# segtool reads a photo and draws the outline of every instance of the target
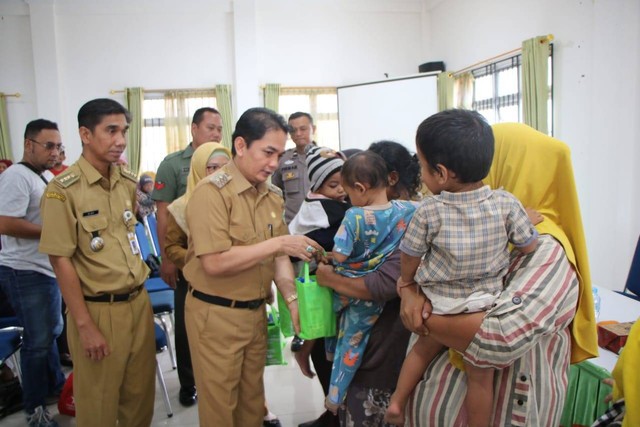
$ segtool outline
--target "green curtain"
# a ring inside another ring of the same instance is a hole
[[[453,75],[448,72],[443,72],[438,75],[437,80],[438,102],[438,111],[441,111],[453,108],[454,107],[453,92],[454,82]]]
[[[0,92],[0,159],[4,159],[13,160],[10,138],[6,106],[6,96]]]
[[[523,107],[523,117],[524,123],[546,134],[548,133],[548,101],[549,97],[548,74],[549,40],[547,36],[541,36],[526,40],[522,43],[522,85]]]
[[[232,144],[231,138],[233,131],[233,117],[231,97],[231,85],[216,85],[216,103],[222,118],[223,126],[222,144],[231,150]]]
[[[264,92],[264,107],[270,109],[276,112],[279,112],[279,104],[280,88],[280,84],[274,83],[269,83],[265,85]]]
[[[125,88],[125,97],[126,107],[129,111],[132,119],[130,125],[128,133],[127,156],[130,169],[137,174],[139,171],[141,160],[142,131],[143,125],[143,102],[144,96],[142,87]]]

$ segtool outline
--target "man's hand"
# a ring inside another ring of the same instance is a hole
[[[168,284],[171,288],[175,289],[176,287],[178,276],[178,270],[176,266],[170,261],[165,257],[161,260],[160,270],[160,274],[163,281]]]
[[[316,273],[316,277],[318,285],[326,287],[332,288],[331,284],[335,283],[335,281],[331,279],[336,275],[333,265],[320,263],[317,267]]]
[[[79,336],[84,352],[85,356],[94,361],[99,361],[110,354],[110,349],[103,335],[94,323],[90,322],[85,326],[78,328]]]
[[[400,289],[401,303],[401,307],[400,311],[401,319],[405,327],[412,332],[421,335],[428,335],[428,330],[424,324],[425,319],[427,318],[431,311],[431,305],[427,298],[419,289],[417,285],[413,286],[404,287]]]
[[[287,255],[301,259],[302,261],[309,262],[317,252],[323,253],[323,249],[317,242],[305,236],[299,235],[285,235],[277,238],[280,239],[280,250]]]

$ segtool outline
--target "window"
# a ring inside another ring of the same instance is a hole
[[[475,69],[470,72],[474,75],[473,108],[482,114],[490,124],[505,122],[523,122],[521,84],[521,55],[517,55]],[[549,120],[548,129],[553,130],[553,67],[552,47],[549,59],[549,95],[548,104]]]
[[[337,92],[335,88],[281,88],[279,99],[279,113],[286,119],[293,113],[298,111],[307,112],[313,117],[316,128],[315,141],[321,146],[329,147],[335,150],[340,150],[339,140],[339,136],[337,102]],[[290,148],[294,147],[293,141],[289,137],[286,148]]]
[[[217,107],[214,89],[203,90],[168,91],[156,92],[146,92],[143,107],[143,121],[140,171],[156,171],[160,163],[166,155],[184,148],[191,140],[191,123],[193,115],[197,109],[204,107]]]

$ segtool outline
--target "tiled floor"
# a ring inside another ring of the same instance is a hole
[[[265,369],[265,385],[269,409],[279,417],[283,427],[293,427],[301,423],[315,418],[323,412],[323,394],[322,389],[317,379],[308,379],[302,375],[289,349],[289,343],[285,350],[288,366],[270,366]],[[179,384],[176,371],[171,368],[170,354],[166,351],[157,356],[164,375],[174,415],[170,418],[167,417],[160,386],[156,383],[156,396],[154,416],[152,426],[170,426],[193,427],[199,425],[198,420],[197,406],[186,408],[182,407],[178,401]],[[0,424],[4,427],[21,427],[26,425],[24,413],[20,412],[1,420]],[[48,409],[55,414],[55,418],[61,427],[77,426],[74,418],[58,414],[56,405],[52,405]]]

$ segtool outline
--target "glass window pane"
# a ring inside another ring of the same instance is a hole
[[[476,79],[474,89],[474,97],[476,101],[493,98],[493,75],[488,75]]]
[[[150,118],[164,118],[165,114],[164,105],[164,99],[145,99],[143,105],[143,115],[145,119]]]
[[[141,160],[140,171],[156,171],[160,163],[167,154],[166,145],[166,135],[164,126],[157,126],[155,127],[143,127],[142,134]]]
[[[509,106],[501,107],[498,112],[499,116],[499,122],[519,122],[519,109],[517,105]]]
[[[498,72],[498,96],[503,96],[511,94],[517,93],[519,89],[518,86],[518,69],[515,67]]]

